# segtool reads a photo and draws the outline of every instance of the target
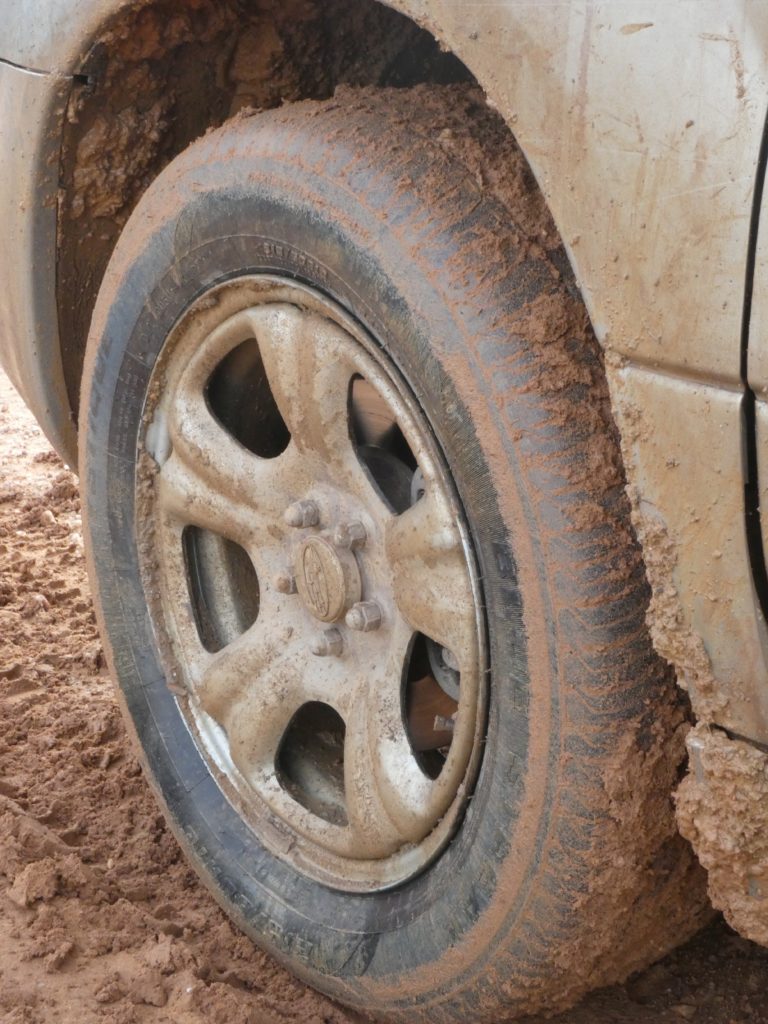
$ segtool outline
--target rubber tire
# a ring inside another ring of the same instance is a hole
[[[683,754],[684,715],[671,674],[654,653],[644,624],[648,590],[641,555],[633,534],[601,356],[545,208],[512,139],[471,88],[424,88],[408,91],[350,91],[325,104],[308,103],[235,120],[197,142],[162,172],[138,205],[114,253],[100,293],[89,340],[81,412],[81,468],[89,567],[108,656],[149,777],[180,844],[222,906],[250,936],[313,985],[347,1004],[397,1020],[482,1021],[571,1004],[588,988],[623,978],[691,934],[701,921],[704,884],[688,847],[676,832],[670,797]],[[165,685],[137,569],[135,495],[136,441],[150,372],[169,330],[193,299],[215,283],[242,272],[290,275],[325,292],[358,318],[398,365],[426,411],[454,476],[471,527],[484,584],[491,666],[487,744],[475,793],[457,837],[428,870],[393,892],[368,896],[341,894],[310,881],[267,852],[222,795],[183,723],[177,700]]]

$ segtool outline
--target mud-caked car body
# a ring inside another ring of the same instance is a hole
[[[0,211],[4,228],[0,309],[1,361],[61,456],[81,470],[91,572],[108,653],[151,777],[184,848],[226,908],[250,934],[314,984],[355,1006],[405,1019],[471,1020],[559,1005],[636,968],[689,934],[705,914],[699,870],[675,829],[672,801],[689,713],[666,664],[690,700],[689,771],[676,796],[678,823],[709,874],[710,897],[742,934],[767,943],[768,654],[765,490],[768,486],[768,265],[764,203],[768,6],[760,0],[655,0],[476,4],[470,0],[306,3],[104,0],[4,2],[0,52]]]

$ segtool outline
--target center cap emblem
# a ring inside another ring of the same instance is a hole
[[[295,570],[297,589],[309,611],[318,619],[325,622],[337,621],[352,603],[359,600],[361,587],[359,573],[354,557],[345,552],[340,554],[331,543],[321,537],[313,536],[304,540],[299,548]]]

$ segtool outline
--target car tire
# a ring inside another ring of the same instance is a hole
[[[645,623],[649,593],[641,553],[634,537],[601,353],[546,208],[518,149],[476,89],[461,87],[345,91],[325,103],[303,103],[229,121],[172,161],[144,195],[118,243],[100,292],[89,338],[79,423],[88,566],[110,665],[148,776],[182,848],[221,905],[247,934],[312,985],[350,1006],[397,1021],[483,1021],[566,1006],[590,988],[623,979],[693,933],[706,914],[702,874],[675,826],[671,797],[684,754],[686,717],[671,671],[654,653]],[[204,318],[217,302],[206,297],[245,278],[273,277],[321,298],[350,330],[364,332],[426,421],[465,519],[480,590],[477,598],[487,659],[477,756],[450,834],[413,875],[360,891],[303,869],[272,834],[255,829],[199,742],[186,711],[190,696],[145,570],[146,557],[160,559],[150,515],[152,474],[161,460],[146,439],[150,409],[162,399],[162,369],[169,339],[190,310]]]

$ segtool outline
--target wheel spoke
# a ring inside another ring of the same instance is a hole
[[[279,519],[290,498],[282,483],[293,473],[287,464],[293,461],[290,452],[273,459],[261,458],[247,450],[216,420],[207,403],[204,391],[207,366],[202,367],[193,359],[173,391],[168,428],[174,455],[185,468],[174,471],[183,493],[186,503],[195,504],[196,492],[200,491],[202,501],[209,511],[230,505],[237,509],[236,518],[242,520],[247,513],[252,529],[265,528]]]
[[[396,629],[387,659],[379,669],[366,674],[366,680],[357,694],[348,714],[345,747],[345,791],[350,825],[359,834],[361,845],[378,855],[395,850],[404,843],[420,841],[434,822],[431,809],[436,785],[422,772],[411,748],[404,722],[401,701],[401,680],[411,632],[403,621]]]
[[[347,354],[349,342],[342,331],[325,318],[309,314],[287,304],[274,304],[250,311],[252,329],[258,343],[268,380],[277,405],[300,452],[313,452],[327,464],[356,464],[350,436],[349,411],[349,386],[355,370]]]
[[[207,657],[197,672],[194,682],[195,693],[203,709],[222,725],[226,726],[226,719],[231,709],[243,696],[249,688],[261,688],[261,679],[268,670],[277,670],[283,663],[293,660],[295,652],[288,642],[287,631],[276,627],[274,615],[262,615],[256,624],[222,650]]]
[[[278,668],[273,667],[259,680],[259,684],[248,691],[232,710],[227,728],[232,760],[247,779],[254,783],[275,776],[276,761],[281,742],[292,719],[303,703],[300,688],[296,683],[295,667],[284,665]]]
[[[432,826],[430,808],[435,784],[423,774],[414,756],[402,723],[399,707],[388,706],[383,700],[376,700],[374,707],[355,706],[348,721],[345,748],[345,794],[350,825],[359,834],[362,846],[367,847],[371,854],[383,855],[392,852],[405,843],[420,841]]]
[[[175,520],[219,533],[246,546],[253,540],[258,531],[259,521],[255,519],[250,508],[241,502],[234,501],[223,494],[205,478],[200,476],[174,452],[164,464],[157,479],[158,498],[161,508]]]
[[[387,556],[392,570],[395,599],[401,613],[412,628],[451,650],[461,668],[474,662],[477,642],[473,595],[465,551],[449,505],[432,485],[418,502],[398,517],[394,517],[387,523],[385,539]]]
[[[201,706],[227,733],[232,759],[247,776],[260,767],[271,773],[278,746],[292,716],[305,701],[303,682],[305,663],[298,645],[290,643],[290,631],[275,627],[274,616],[270,616],[272,621],[269,627],[261,621],[224,649],[206,660],[199,673],[195,693]]]

